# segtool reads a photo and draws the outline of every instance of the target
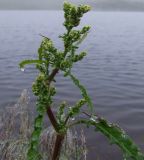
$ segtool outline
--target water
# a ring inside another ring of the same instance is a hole
[[[140,147],[144,151],[144,100],[144,34],[144,13],[134,13],[130,12],[126,13],[114,12],[93,12],[86,14],[81,25],[88,24],[92,26],[91,31],[87,39],[81,47],[81,49],[89,51],[87,57],[81,62],[75,65],[73,72],[81,81],[86,87],[93,100],[96,112],[109,120],[118,124],[128,132],[128,133]],[[36,58],[37,49],[41,40],[40,33],[52,38],[58,48],[62,49],[62,43],[57,38],[58,35],[64,32],[64,28],[61,25],[63,21],[63,13],[59,11],[0,11],[0,108],[2,109],[7,105],[15,102],[24,88],[30,89],[31,84],[37,74],[33,66],[26,67],[25,71],[22,73],[18,67],[18,63],[23,59]],[[86,128],[87,141],[89,150],[89,159],[94,160],[98,158],[102,160],[106,160],[115,159],[120,160],[122,159],[121,154],[115,146],[109,146],[106,139],[98,133],[93,132]],[[79,92],[69,79],[64,80],[60,73],[57,77],[57,83],[58,95],[56,98],[56,104],[58,104],[60,100],[68,100],[70,104],[74,103],[80,96]],[[32,96],[32,102],[36,101]]]

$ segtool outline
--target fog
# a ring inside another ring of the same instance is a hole
[[[69,1],[77,4],[81,3],[85,3],[90,4],[93,8],[95,10],[112,10],[137,11],[144,11],[144,0],[69,0]],[[62,9],[62,5],[64,0],[22,0],[0,0],[0,9],[19,9],[17,10],[26,9],[42,10],[45,9]]]

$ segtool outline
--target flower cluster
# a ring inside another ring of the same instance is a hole
[[[81,18],[83,15],[85,13],[89,11],[90,11],[91,7],[87,5],[82,5],[78,7],[75,7],[77,6],[71,4],[67,2],[64,3],[65,20],[64,25],[67,29],[67,30],[71,30],[73,27],[77,27],[79,25]]]

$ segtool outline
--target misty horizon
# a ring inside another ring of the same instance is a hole
[[[138,11],[144,11],[144,1],[142,0],[121,0],[117,1],[113,0],[90,0],[92,1],[84,0],[70,0],[68,1],[77,4],[88,4],[92,6],[93,10],[100,11]],[[0,0],[0,10],[62,10],[62,8],[64,0],[54,0],[56,1],[50,0],[43,0],[35,2],[35,0],[29,0],[21,1],[21,2],[18,0]]]

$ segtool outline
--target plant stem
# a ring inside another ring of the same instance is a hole
[[[50,106],[48,106],[47,109],[47,114],[51,123],[53,126],[56,132],[56,139],[54,149],[53,148],[52,160],[58,160],[59,158],[62,145],[63,140],[65,135],[63,134],[58,134],[58,124],[53,112]],[[50,85],[50,84],[54,78],[57,73],[58,73],[59,69],[57,68],[55,68],[50,75],[48,79],[48,85]]]
[[[57,127],[58,125],[56,119],[50,106],[48,106],[47,109],[47,114],[51,123],[55,130],[56,131],[57,131]]]
[[[57,130],[57,128],[58,124],[55,117],[53,112],[50,106],[47,106],[47,114],[50,120],[50,121],[53,126],[55,130],[56,132]],[[50,85],[50,84],[57,73],[58,73],[59,69],[55,68],[55,70],[54,68],[48,79],[48,85]]]
[[[68,115],[65,120],[64,125],[65,123],[65,126],[68,121],[70,117],[69,115]]]
[[[65,135],[63,134],[58,134],[58,129],[57,131],[58,124],[56,119],[50,106],[48,106],[47,110],[47,114],[51,122],[51,123],[53,126],[56,132],[57,133],[56,138],[55,144],[53,152],[52,160],[59,160],[60,153],[62,145],[63,140]],[[50,85],[50,84],[54,78],[57,73],[58,73],[59,69],[57,68],[53,69],[53,70],[48,79],[48,85]],[[67,50],[67,46],[65,46],[64,54],[64,58],[65,57],[68,51]],[[70,29],[67,33],[68,36],[70,31]]]
[[[54,78],[57,73],[58,73],[59,69],[57,68],[53,69],[53,70],[48,79],[48,83],[49,85]]]
[[[62,143],[64,139],[65,135],[63,134],[57,134],[54,148],[53,153],[52,160],[59,160],[60,152],[61,151]]]

